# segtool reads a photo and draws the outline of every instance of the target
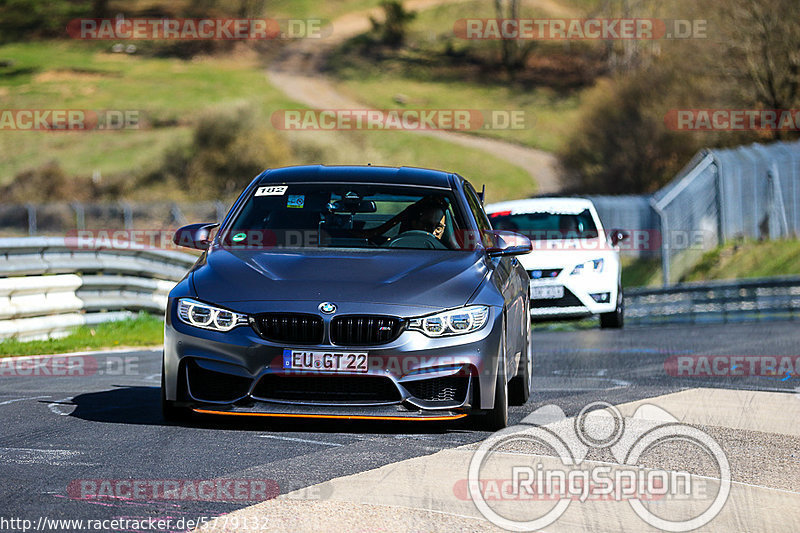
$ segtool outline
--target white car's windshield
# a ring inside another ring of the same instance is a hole
[[[526,235],[532,240],[550,240],[595,238],[599,235],[590,211],[587,209],[577,214],[544,212],[516,213],[509,211],[496,212],[489,215],[492,225],[494,229],[514,231]]]

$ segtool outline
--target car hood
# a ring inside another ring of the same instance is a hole
[[[364,250],[242,251],[217,248],[209,253],[205,264],[196,269],[193,275],[194,288],[200,299],[219,304],[254,301],[303,301],[364,302],[420,306],[442,309],[464,306],[486,276],[487,266],[480,252],[393,250]]]

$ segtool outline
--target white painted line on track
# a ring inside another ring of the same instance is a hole
[[[59,449],[14,448],[8,447],[0,447],[0,462],[25,465],[44,464],[51,466],[63,466],[66,464],[84,466],[96,466],[97,463],[76,462],[73,459],[80,455],[80,452],[71,450]]]
[[[342,446],[344,444],[325,441],[297,438],[280,436],[276,435],[258,435],[259,438],[269,438],[279,440],[283,440],[295,442],[299,442],[331,446]]]
[[[71,414],[77,406],[77,405],[69,403],[66,407],[73,407],[69,412],[62,411],[59,407],[65,407],[61,404],[68,402],[72,402],[73,397],[68,397],[48,403],[48,407],[50,411],[57,415],[63,416],[67,416]]]
[[[47,395],[45,396],[39,396],[31,397],[19,398],[8,400],[1,402],[0,401],[0,406],[22,401],[29,400],[50,398],[51,396]]]
[[[102,350],[73,352],[50,354],[37,354],[14,356],[1,357],[0,360],[12,360],[36,358],[47,357],[62,357],[85,356],[89,355],[98,356],[112,354],[138,352],[158,352],[162,350],[163,346],[145,346],[143,347],[125,347]]]

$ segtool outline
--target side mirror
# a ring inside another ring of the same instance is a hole
[[[610,241],[613,247],[621,242],[627,240],[631,235],[626,231],[615,229],[610,232]]]
[[[184,226],[178,229],[173,236],[173,242],[179,246],[201,250],[207,250],[211,242],[209,238],[211,231],[220,225],[216,223],[199,223]]]
[[[491,256],[510,256],[523,255],[531,252],[533,247],[529,238],[521,234],[505,230],[493,230],[486,233],[490,244],[487,248],[487,253]]]

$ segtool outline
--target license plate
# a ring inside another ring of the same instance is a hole
[[[554,286],[532,286],[530,289],[531,294],[530,295],[531,299],[558,299],[564,297],[564,287],[560,285]]]
[[[320,371],[325,372],[353,372],[364,373],[368,371],[368,360],[366,352],[327,352],[284,349],[283,356],[283,369]]]

